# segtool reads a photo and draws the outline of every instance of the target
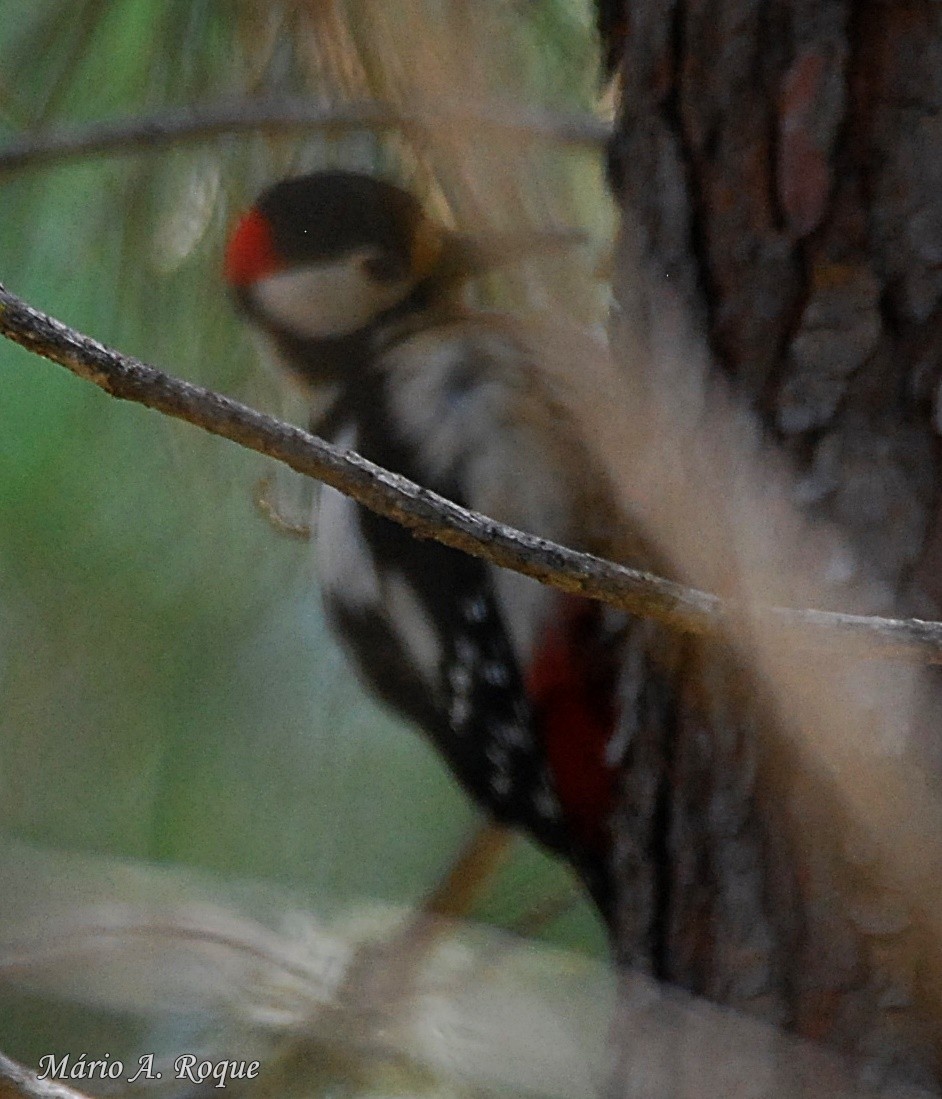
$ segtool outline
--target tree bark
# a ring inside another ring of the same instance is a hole
[[[942,448],[942,4],[929,0],[599,0],[599,27],[619,88],[617,125],[609,152],[610,184],[623,212],[612,333],[643,400],[684,401],[691,391],[721,392],[785,470],[783,497],[824,541],[802,564],[813,590],[835,608],[937,618],[942,607]],[[628,677],[633,709],[626,750],[616,861],[620,892],[616,945],[622,961],[852,1053],[872,1081],[900,1079],[938,1088],[942,975],[930,901],[917,887],[917,859],[907,871],[856,849],[840,782],[794,747],[782,695],[738,645],[733,655],[697,648]],[[935,791],[940,771],[939,678],[933,669],[913,685],[913,712],[899,713],[899,737],[887,754],[905,757],[911,789]],[[839,703],[893,711],[894,671],[855,668],[837,658],[833,671]],[[674,365],[669,379],[654,379],[664,347]],[[802,540],[787,542],[790,567],[804,551]],[[735,512],[735,484],[725,483],[725,507]],[[861,703],[862,693],[880,686],[882,701]],[[714,567],[713,584],[724,585],[723,569]],[[724,538],[742,530],[730,519]]]

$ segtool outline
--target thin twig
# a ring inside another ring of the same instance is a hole
[[[253,496],[254,503],[259,512],[278,534],[300,541],[309,542],[314,538],[314,528],[312,522],[301,522],[292,520],[283,515],[272,498],[273,483],[274,479],[270,476],[265,476],[257,482]]]
[[[576,551],[514,529],[466,509],[358,455],[212,391],[172,377],[147,364],[109,348],[38,311],[0,286],[0,333],[34,353],[56,362],[117,398],[136,402],[280,461],[296,471],[328,484],[375,512],[410,529],[417,538],[430,538],[563,591],[606,603],[637,616],[654,619],[673,630],[701,636],[721,634],[727,623],[747,615],[758,627],[792,634],[791,640],[804,646],[827,646],[840,638],[843,655],[850,645],[860,656],[942,663],[942,623],[913,619],[901,620],[775,607],[747,607],[683,585]]]
[[[479,900],[484,888],[492,878],[509,853],[513,842],[514,834],[502,826],[489,821],[479,825],[449,866],[445,874],[423,901],[418,916],[419,920],[427,922],[430,917],[445,920],[468,919],[475,903]]]
[[[604,143],[611,131],[607,123],[588,113],[568,113],[504,104],[475,105],[438,103],[433,107],[416,104],[393,106],[371,101],[343,104],[327,104],[306,98],[240,99],[67,128],[20,137],[0,150],[0,171],[10,171],[38,163],[105,153],[118,154],[206,140],[225,134],[237,134],[262,130],[269,132],[383,130],[420,126],[429,128],[462,124],[511,131],[538,139],[570,145],[596,147]]]

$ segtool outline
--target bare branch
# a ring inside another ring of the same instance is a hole
[[[237,134],[263,130],[267,132],[385,130],[414,126],[433,128],[461,124],[511,131],[546,141],[579,146],[597,147],[605,142],[611,129],[607,123],[588,113],[566,113],[506,104],[470,105],[466,103],[406,104],[398,107],[370,101],[344,104],[327,104],[306,98],[286,99],[240,99],[57,130],[19,138],[0,150],[0,172],[23,168],[27,165],[104,153],[121,154],[186,142],[199,142],[225,134]]]
[[[89,1099],[86,1095],[56,1080],[40,1079],[35,1073],[0,1053],[0,1099]]]
[[[726,625],[746,614],[761,628],[791,634],[795,644],[826,647],[839,636],[846,654],[848,642],[861,657],[899,658],[928,663],[942,663],[942,623],[914,619],[900,620],[778,607],[749,607],[535,537],[468,510],[360,456],[217,393],[170,376],[149,365],[107,347],[31,307],[0,285],[0,332],[15,343],[66,368],[119,399],[137,402],[282,462],[294,470],[336,488],[369,509],[411,530],[417,538],[430,538],[563,591],[603,602],[643,618],[652,618],[675,631],[702,636],[722,634]]]

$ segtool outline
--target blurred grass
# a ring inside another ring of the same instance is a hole
[[[289,883],[341,902],[365,896],[412,902],[437,878],[472,825],[473,814],[426,746],[365,699],[323,629],[310,548],[277,536],[252,507],[253,484],[269,467],[262,459],[135,407],[125,406],[6,343],[0,347],[0,828],[10,836],[62,848],[197,865],[223,874]],[[376,163],[382,154],[373,138],[298,141],[257,136],[177,150],[30,169],[0,180],[0,280],[29,301],[108,343],[174,372],[280,412],[281,400],[232,313],[216,274],[226,223],[247,195],[300,159]],[[312,90],[290,39],[293,5],[170,0],[0,0],[0,140],[41,124],[122,115],[239,92],[295,93]],[[529,41],[523,84],[544,86],[548,102],[585,102],[591,93],[589,16],[566,2],[519,6],[513,32]],[[478,914],[504,923],[566,886],[567,876],[523,843]],[[547,929],[561,941],[598,951],[602,933],[582,902]],[[271,47],[253,28],[275,22]],[[0,1017],[0,1049],[8,1039],[6,1019]]]

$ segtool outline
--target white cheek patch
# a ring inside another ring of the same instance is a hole
[[[280,327],[297,336],[314,339],[347,335],[363,327],[381,313],[402,301],[415,286],[412,279],[383,282],[373,279],[365,269],[365,263],[376,254],[368,249],[333,261],[283,271],[259,280],[251,290],[260,310]]]

